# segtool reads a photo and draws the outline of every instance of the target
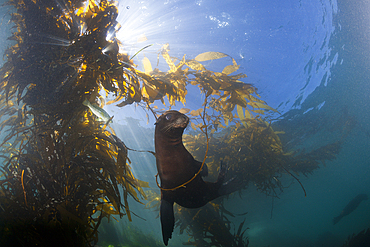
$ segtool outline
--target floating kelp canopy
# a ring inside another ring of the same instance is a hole
[[[0,128],[4,137],[0,144],[4,164],[1,168],[0,195],[0,232],[3,246],[89,246],[97,243],[99,223],[105,217],[126,215],[131,220],[131,212],[127,201],[129,196],[138,202],[146,197],[142,189],[147,183],[137,180],[131,172],[126,145],[109,129],[108,122],[100,122],[99,113],[103,113],[104,100],[100,95],[104,93],[116,96],[110,103],[115,103],[121,107],[135,102],[156,113],[152,103],[166,98],[172,106],[177,102],[185,103],[188,85],[196,85],[206,97],[204,105],[196,113],[204,122],[194,127],[200,130],[210,129],[210,133],[236,119],[232,112],[237,106],[239,117],[244,114],[250,116],[260,108],[271,110],[256,94],[256,87],[239,81],[245,74],[230,75],[239,68],[234,59],[221,73],[208,70],[199,62],[227,57],[226,53],[206,52],[193,59],[178,59],[170,56],[167,44],[162,49],[161,54],[171,69],[166,72],[152,69],[149,61],[144,59],[145,72],[137,70],[129,56],[119,52],[120,41],[114,36],[121,26],[116,20],[118,13],[114,1],[72,0],[67,1],[33,0],[11,0],[7,3],[15,8],[10,20],[15,24],[13,34],[10,39],[16,43],[5,52],[6,62],[0,70]],[[213,111],[212,116],[206,113],[208,109]]]

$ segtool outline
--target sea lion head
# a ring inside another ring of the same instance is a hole
[[[187,126],[189,122],[189,118],[185,115],[177,111],[173,110],[169,110],[164,113],[160,116],[155,124],[156,126],[156,130],[161,132],[166,135],[175,137],[182,136],[182,134],[184,130]]]

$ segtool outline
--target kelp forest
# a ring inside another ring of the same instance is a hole
[[[193,58],[171,56],[168,44],[163,45],[157,56],[169,66],[167,72],[152,67],[151,62],[139,52],[132,56],[120,51],[122,44],[115,35],[125,23],[117,23],[118,10],[115,2],[104,0],[9,0],[6,4],[12,7],[13,11],[9,13],[12,26],[12,35],[8,38],[13,42],[4,55],[5,62],[0,71],[0,128],[1,132],[0,225],[1,246],[95,246],[98,240],[101,221],[136,217],[131,210],[137,204],[145,204],[148,209],[157,211],[160,199],[159,188],[149,188],[150,181],[141,181],[134,176],[131,168],[136,165],[129,160],[130,143],[116,135],[110,124],[115,119],[102,109],[106,105],[112,104],[122,108],[133,103],[155,117],[177,105],[185,105],[181,111],[191,116],[191,130],[183,138],[186,147],[198,161],[205,159],[209,169],[209,180],[216,179],[220,161],[229,164],[228,177],[237,179],[240,189],[237,193],[244,198],[243,189],[253,185],[262,193],[276,198],[285,187],[281,180],[282,176],[292,176],[295,180],[294,186],[301,186],[303,198],[306,192],[298,177],[301,173],[306,176],[329,160],[333,160],[340,151],[342,142],[355,123],[343,122],[338,124],[342,137],[337,141],[312,150],[286,149],[289,138],[282,138],[290,129],[281,124],[275,129],[273,116],[280,114],[258,96],[256,86],[242,81],[247,76],[238,72],[239,66],[233,58],[223,53],[207,51]],[[176,228],[190,237],[186,245],[201,246],[248,246],[248,221],[234,227],[231,218],[236,216],[225,208],[223,202],[228,198],[220,198],[199,209],[175,208]],[[186,109],[186,96],[190,86],[198,88],[204,102],[196,109]],[[204,61],[223,59],[227,64],[221,72],[207,70]],[[144,64],[142,72],[137,66],[139,62]],[[106,103],[104,95],[112,98]],[[136,230],[134,234],[143,234]]]

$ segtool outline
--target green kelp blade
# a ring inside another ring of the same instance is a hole
[[[131,60],[138,54],[145,49],[153,45],[154,44],[149,44],[151,45],[148,45],[144,47],[134,54],[130,59]]]

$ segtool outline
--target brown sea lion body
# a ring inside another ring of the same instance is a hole
[[[333,219],[333,225],[337,224],[343,217],[348,215],[354,211],[360,204],[363,200],[367,200],[368,198],[369,197],[365,194],[359,194],[349,202],[339,215]]]
[[[190,153],[186,149],[183,144],[182,139],[183,132],[189,121],[188,117],[180,112],[171,110],[166,112],[160,116],[156,123],[155,134],[155,142],[156,160],[158,172],[161,182],[161,201],[160,214],[162,229],[163,240],[166,246],[170,237],[171,238],[175,220],[174,221],[173,203],[175,202],[181,206],[188,208],[197,208],[203,206],[210,201],[222,195],[233,192],[229,190],[219,190],[223,185],[227,167],[221,165],[220,173],[216,182],[214,183],[203,181],[202,176],[207,176],[209,172],[205,163],[202,170],[193,180],[182,187],[172,190],[172,189],[184,184],[193,178],[196,173],[201,169],[202,162],[196,161]]]

